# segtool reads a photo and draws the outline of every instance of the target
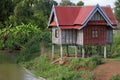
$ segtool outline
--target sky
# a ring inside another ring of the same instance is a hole
[[[99,4],[101,6],[109,6],[110,5],[113,9],[115,7],[114,2],[117,0],[81,0],[82,1],[84,2],[84,5],[94,5]],[[80,1],[80,0],[75,0],[70,0],[71,2],[76,3]],[[57,1],[58,3],[62,0],[54,0]]]

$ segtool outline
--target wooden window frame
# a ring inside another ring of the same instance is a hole
[[[92,30],[92,38],[98,38],[98,30]]]
[[[59,30],[57,29],[55,29],[55,38],[58,38],[59,36]]]

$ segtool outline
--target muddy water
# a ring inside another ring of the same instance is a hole
[[[14,58],[9,54],[4,54],[0,53],[0,80],[43,80],[41,79],[35,78],[31,73],[23,69],[14,62]]]

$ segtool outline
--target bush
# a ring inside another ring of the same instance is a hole
[[[111,80],[120,80],[120,75],[116,74],[118,75],[114,75]]]
[[[0,45],[4,46],[3,47],[3,48],[14,49],[18,49],[22,48],[24,44],[28,42],[30,40],[32,40],[30,39],[36,35],[41,33],[40,29],[36,26],[29,24],[27,25],[23,24],[15,27],[8,26],[10,27],[6,27],[0,30],[0,40],[1,38]],[[39,36],[41,36],[40,34]]]
[[[20,53],[20,54],[17,59],[18,62],[23,61],[27,61],[35,57],[40,51],[42,46],[43,47],[45,46],[47,49],[50,45],[51,41],[51,35],[50,31],[46,31],[42,32],[38,26],[36,26],[29,24],[22,24],[20,25],[19,25],[15,27],[11,27],[11,26],[3,28],[4,29],[0,29],[0,49],[4,49],[17,50],[21,50]]]
[[[77,58],[72,58],[71,61],[71,63],[69,67],[70,67],[70,69],[74,70],[80,67],[80,62],[81,60]]]
[[[113,39],[113,50],[112,57],[116,57],[120,56],[120,36],[116,34],[114,34]]]
[[[81,74],[81,79],[79,80],[95,80],[95,76],[93,72],[87,71],[83,71],[85,72],[81,72],[80,76]]]
[[[95,55],[91,57],[90,57],[87,63],[87,67],[91,70],[92,70],[98,65],[102,63],[102,58],[100,56],[96,55]]]

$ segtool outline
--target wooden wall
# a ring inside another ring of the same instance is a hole
[[[105,45],[106,43],[106,33],[107,31],[106,26],[86,26],[85,28],[84,26],[83,33],[84,33],[83,36],[84,40],[83,38],[84,43],[83,41],[84,45]],[[98,31],[98,37],[97,38],[93,38],[92,35],[92,31]]]
[[[52,44],[61,44],[61,30],[57,27],[53,27],[52,30]],[[55,37],[55,32],[56,28],[58,31],[58,37]]]
[[[93,16],[90,21],[104,21],[104,19],[98,11],[93,15]]]
[[[107,32],[106,37],[107,35],[107,41],[106,39],[107,43],[107,44],[111,44],[112,42],[113,36],[113,32],[112,28],[107,28]]]
[[[83,45],[83,29],[81,30],[77,30],[77,40],[76,44],[79,45]]]

